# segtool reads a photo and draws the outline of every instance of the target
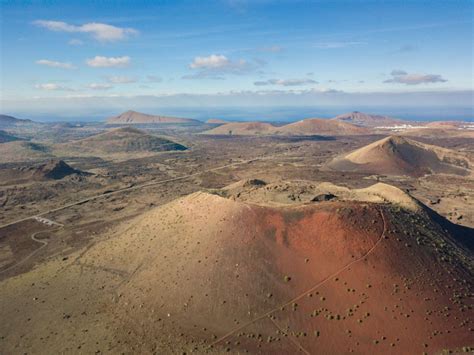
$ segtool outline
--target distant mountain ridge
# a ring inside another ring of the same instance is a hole
[[[234,122],[221,125],[204,133],[204,134],[215,135],[296,135],[300,136],[309,135],[351,135],[370,134],[368,128],[359,126],[346,122],[327,119],[310,118],[280,126],[276,126],[267,122]]]
[[[408,122],[399,119],[387,116],[381,115],[377,115],[364,113],[357,111],[351,112],[339,115],[331,119],[332,120],[342,121],[360,126],[370,127],[391,126],[399,124],[407,123]]]
[[[194,119],[182,118],[168,116],[154,115],[137,112],[138,111],[129,110],[117,116],[111,117],[107,119],[106,124],[148,124],[171,123],[202,123],[199,121]]]
[[[12,116],[1,114],[0,115],[0,129],[7,128],[16,127],[14,126],[29,124],[36,124],[36,122],[34,122],[28,119],[20,119]]]

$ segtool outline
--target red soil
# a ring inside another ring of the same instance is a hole
[[[155,211],[138,220],[128,232],[93,250],[88,259],[92,262],[107,249],[111,256],[105,263],[108,267],[125,266],[133,274],[119,290],[120,300],[108,310],[121,319],[120,334],[137,351],[141,351],[152,342],[184,351],[197,347],[198,351],[210,350],[220,352],[227,348],[232,351],[295,353],[298,348],[305,353],[419,353],[469,345],[472,338],[468,323],[473,314],[464,298],[472,291],[472,275],[467,266],[471,254],[451,241],[442,229],[426,215],[414,215],[385,205],[356,202],[326,202],[301,206],[275,208],[244,204],[205,194],[194,194]],[[139,331],[138,323],[145,325],[146,332]]]

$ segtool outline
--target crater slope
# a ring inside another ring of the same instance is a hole
[[[108,239],[68,259],[53,261],[24,275],[5,280],[0,285],[0,294],[3,305],[0,316],[11,321],[0,325],[3,351],[9,353],[30,348],[40,348],[49,352],[96,351],[147,353],[282,353],[379,353],[390,354],[437,353],[445,349],[460,351],[472,345],[472,310],[469,298],[472,293],[472,253],[465,242],[472,237],[472,230],[459,230],[398,189],[382,184],[356,191],[318,184],[312,189],[318,195],[331,192],[337,197],[328,201],[299,203],[291,199],[274,205],[242,196],[260,193],[262,189],[271,189],[273,185],[254,180],[233,185],[225,191],[195,193],[150,211],[112,232]],[[310,186],[300,183],[296,189],[305,188],[310,196]],[[279,195],[283,194],[285,187],[281,185]]]

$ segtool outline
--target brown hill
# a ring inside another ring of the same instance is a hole
[[[125,225],[104,241],[63,261],[53,261],[24,275],[3,281],[0,288],[2,302],[1,317],[10,321],[0,323],[3,352],[10,353],[36,347],[49,353],[107,351],[118,353],[222,353],[337,354],[348,353],[419,354],[423,352],[438,353],[445,349],[457,351],[472,344],[471,320],[474,315],[468,299],[472,293],[472,253],[460,244],[461,234],[451,233],[422,206],[411,209],[385,202],[384,187],[379,185],[373,192],[357,192],[360,199],[276,206],[261,205],[236,201],[205,193],[196,193],[148,212]],[[250,184],[252,189],[265,188],[264,184]]]
[[[424,128],[419,128],[406,130],[402,132],[403,136],[416,137],[444,138],[469,138],[474,139],[474,129],[458,129],[438,127],[428,127]]]
[[[262,135],[273,134],[276,127],[269,123],[263,122],[231,122],[212,129],[208,131],[204,132],[204,134],[215,135]]]
[[[451,150],[418,142],[413,140],[398,136],[390,136],[344,155],[336,158],[327,164],[327,167],[333,170],[346,171],[354,171],[379,174],[421,176],[426,174],[439,173],[448,173],[464,175],[469,175],[472,164],[467,157]]]
[[[206,123],[211,124],[225,124],[230,123],[230,121],[224,120],[223,119],[211,118],[206,121]]]
[[[200,123],[200,121],[192,119],[155,115],[146,114],[130,110],[123,113],[117,116],[113,117],[107,119],[106,124],[146,124],[169,123]]]
[[[334,120],[320,119],[315,118],[313,119],[307,119],[282,126],[277,129],[277,134],[294,135],[352,135],[367,134],[371,132],[366,128],[361,127],[348,123]]]
[[[342,114],[331,119],[345,122],[361,126],[369,127],[392,126],[399,124],[407,123],[405,121],[393,118],[388,116],[368,114],[356,111],[353,112]]]
[[[474,128],[474,123],[470,122],[458,121],[434,121],[426,124],[426,126],[431,128],[452,129],[461,129],[470,126]]]
[[[60,145],[60,149],[81,154],[81,153],[100,154],[128,153],[137,152],[156,152],[178,150],[184,150],[188,148],[178,143],[172,141],[168,139],[148,134],[146,132],[130,127],[126,127],[108,131],[83,139],[66,143]]]
[[[42,144],[31,142],[17,140],[19,141],[13,141],[0,144],[0,163],[18,162],[52,158],[54,156],[51,152],[50,147]]]

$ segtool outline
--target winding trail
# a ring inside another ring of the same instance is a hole
[[[317,283],[310,288],[296,296],[290,300],[272,309],[248,322],[241,325],[235,328],[222,336],[213,342],[210,346],[214,346],[237,332],[269,316],[273,313],[278,311],[282,308],[287,306],[304,297],[308,294],[312,292],[323,285],[328,281],[341,273],[349,268],[356,263],[364,259],[372,253],[381,242],[385,236],[387,225],[386,219],[383,211],[379,208],[379,212],[383,222],[383,229],[381,234],[377,241],[374,244],[365,254],[349,263],[338,270]],[[308,354],[310,354],[298,343],[293,342],[299,349]],[[269,317],[278,329],[280,329],[276,323]]]
[[[286,336],[287,336],[290,341],[300,350],[307,355],[308,355],[312,354],[302,346],[297,340],[292,337],[289,337],[287,332],[282,329],[276,322],[272,317],[269,317],[270,320],[279,331]]]
[[[99,194],[55,208],[43,212],[1,225],[0,224],[0,229],[22,222],[27,221],[27,220],[44,216],[50,213],[56,212],[79,205],[95,200],[124,192],[136,190],[152,186],[164,184],[170,182],[178,181],[201,175],[206,173],[223,169],[230,167],[248,164],[257,161],[273,158],[277,155],[282,155],[280,154],[272,154],[274,155],[258,156],[254,158],[245,160],[239,162],[231,163],[217,167],[208,169],[198,172],[177,177],[156,181],[147,182],[140,185],[131,186],[108,192]]]
[[[38,239],[37,236],[43,233],[48,233],[55,232],[63,228],[63,225],[61,225],[57,228],[52,230],[47,230],[36,232],[31,235],[31,239],[36,242],[42,244],[41,246],[25,257],[25,258],[18,262],[5,269],[0,271],[0,275],[20,265],[25,263],[28,260],[35,255],[49,244],[46,240],[42,239]]]

